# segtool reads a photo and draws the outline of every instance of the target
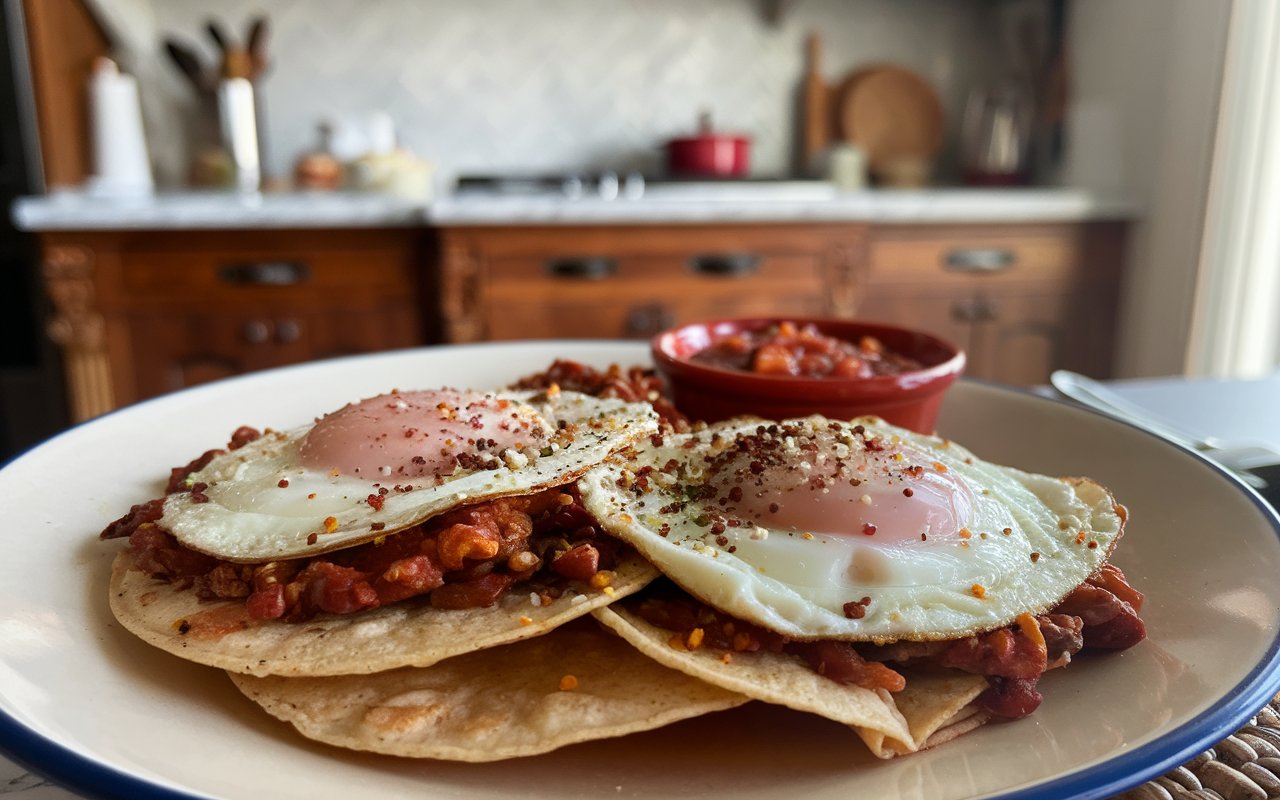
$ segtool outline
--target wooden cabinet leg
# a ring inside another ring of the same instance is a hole
[[[48,325],[47,334],[62,350],[71,418],[77,422],[105,413],[115,407],[110,369],[105,347],[105,320],[96,308],[93,281],[93,253],[86,248],[68,245],[51,245],[45,249],[42,265],[43,282],[54,309],[54,317]]]

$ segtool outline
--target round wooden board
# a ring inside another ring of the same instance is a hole
[[[932,159],[942,145],[944,130],[944,115],[937,93],[924,79],[912,71],[897,66],[879,65],[854,71],[841,83],[836,111],[836,124],[840,137],[864,151],[872,172],[883,170],[888,163],[898,159]]]

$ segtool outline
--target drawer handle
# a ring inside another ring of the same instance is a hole
[[[284,261],[262,261],[231,264],[221,267],[218,273],[219,279],[224,282],[239,285],[275,285],[279,286],[301,284],[310,278],[310,268],[303,263]]]
[[[661,303],[650,303],[632,306],[628,311],[625,323],[624,333],[628,338],[649,337],[675,325],[675,316],[671,309]]]
[[[592,256],[549,259],[545,264],[545,269],[548,274],[557,278],[581,280],[598,280],[606,278],[616,273],[618,267],[617,260],[613,258]]]
[[[754,273],[759,267],[762,259],[759,255],[752,253],[711,253],[692,256],[689,261],[689,268],[697,274],[709,276],[741,277]]]
[[[243,324],[242,333],[246,342],[256,345],[267,342],[271,334],[271,329],[267,322],[260,320],[252,320]]]
[[[296,320],[288,319],[284,319],[277,322],[276,327],[276,338],[279,343],[286,344],[294,343],[300,339],[301,335],[301,326]]]
[[[1015,265],[1017,259],[1014,251],[1003,248],[977,248],[975,249],[959,249],[948,252],[944,259],[945,268],[952,271],[975,273],[992,273],[1009,269]]]

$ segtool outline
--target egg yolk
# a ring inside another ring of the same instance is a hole
[[[718,496],[731,498],[724,509],[766,529],[856,538],[870,545],[892,546],[910,542],[951,540],[963,537],[964,520],[971,519],[974,499],[968,487],[924,455],[905,450],[897,451],[901,458],[871,458],[861,462],[861,469],[827,469],[794,465],[753,475],[739,470],[720,473]]]
[[[453,474],[457,469],[492,468],[505,450],[540,449],[548,438],[550,425],[527,406],[478,393],[440,389],[391,393],[370,398],[325,415],[309,430],[300,446],[300,458],[305,467],[378,481],[382,478],[417,478]]]

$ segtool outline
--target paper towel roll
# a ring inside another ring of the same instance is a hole
[[[95,175],[89,181],[90,192],[107,195],[134,195],[151,193],[154,187],[143,127],[137,84],[133,76],[120,73],[114,61],[103,58],[98,60],[90,80],[89,93]]]

